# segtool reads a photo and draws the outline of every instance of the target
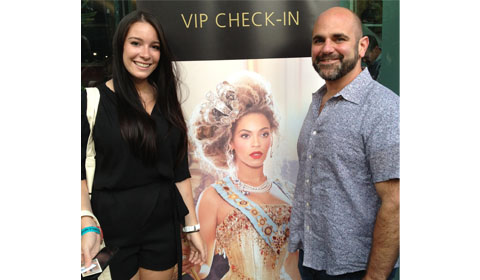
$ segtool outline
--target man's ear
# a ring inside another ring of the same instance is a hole
[[[364,37],[360,38],[358,45],[358,53],[361,59],[362,58],[364,57],[369,44],[369,40],[368,36],[362,36]]]

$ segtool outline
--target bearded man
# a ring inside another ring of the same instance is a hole
[[[299,166],[290,225],[289,252],[300,250],[299,267],[303,279],[392,279],[398,266],[399,246],[399,99],[397,95],[371,78],[367,68],[362,71],[361,62],[369,43],[368,37],[362,35],[361,20],[352,12],[346,8],[334,7],[320,14],[314,25],[311,50],[313,67],[325,81],[325,85],[312,95],[312,101],[300,133],[297,147]]]

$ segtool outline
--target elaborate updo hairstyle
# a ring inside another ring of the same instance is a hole
[[[231,153],[229,146],[238,120],[244,116],[253,113],[259,113],[264,115],[270,123],[271,133],[276,133],[278,129],[278,122],[273,103],[270,91],[270,86],[259,74],[252,72],[242,71],[230,79],[217,85],[216,92],[208,92],[206,96],[206,100],[199,106],[193,114],[191,119],[192,123],[190,131],[191,141],[195,143],[197,155],[206,160],[216,169],[226,171],[230,168],[228,160],[228,154]]]

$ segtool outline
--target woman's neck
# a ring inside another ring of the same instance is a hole
[[[139,81],[141,82],[134,81],[134,85],[137,91],[141,97],[144,96],[146,97],[151,96],[155,96],[155,91],[152,85],[146,80]],[[107,87],[114,91],[114,86],[113,79],[111,79],[106,82]]]
[[[140,81],[136,80],[133,81],[135,87],[139,93],[142,92],[151,92],[152,87],[153,88],[149,82],[147,82],[149,81],[145,79]]]
[[[145,80],[137,81],[139,80],[134,80],[134,85],[138,92],[139,91],[145,91],[150,89],[151,87],[150,82],[149,84],[148,80],[144,79]]]
[[[138,83],[134,83],[136,89],[144,105],[146,108],[148,104],[155,101],[156,100],[156,96],[155,91],[152,85],[149,84],[148,81],[144,80],[143,82]]]
[[[254,167],[246,166],[241,164],[237,164],[236,174],[239,180],[242,182],[252,186],[258,186],[262,184],[268,178],[264,175],[263,170],[263,165],[260,167]]]

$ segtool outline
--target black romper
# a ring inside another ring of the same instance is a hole
[[[176,127],[170,127],[156,104],[150,116],[155,120],[160,157],[157,165],[149,167],[131,153],[128,144],[121,136],[116,105],[116,95],[103,83],[98,88],[100,92],[100,99],[93,134],[96,152],[96,166],[91,199],[92,209],[101,224],[106,245],[120,247],[119,251],[112,261],[110,268],[113,280],[122,279],[130,279],[140,267],[152,270],[164,270],[172,267],[181,259],[180,234],[180,225],[188,211],[175,184],[190,177],[187,155],[180,164],[175,165],[178,151],[183,142],[182,135]],[[81,98],[81,146],[81,180],[86,179],[85,164],[87,142],[90,131],[86,113],[86,92],[83,90]]]

